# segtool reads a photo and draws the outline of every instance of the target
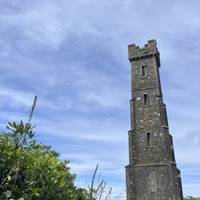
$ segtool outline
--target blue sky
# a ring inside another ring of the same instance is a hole
[[[178,0],[80,0],[73,1],[63,0],[36,0],[32,1],[22,0],[0,0],[0,121],[2,130],[7,121],[27,119],[34,94],[38,95],[39,99],[33,122],[37,125],[37,139],[43,143],[51,144],[54,149],[62,153],[62,158],[70,159],[72,171],[79,174],[77,184],[87,186],[90,181],[95,165],[99,163],[102,176],[113,189],[113,196],[124,192],[125,186],[125,179],[124,166],[128,164],[127,132],[129,128],[130,67],[127,56],[127,44],[134,43],[143,46],[149,39],[156,38],[161,55],[161,75],[164,97],[168,112],[170,131],[174,138],[176,158],[178,165],[182,172],[184,195],[200,196],[200,126],[200,106],[199,102],[200,94],[199,82],[200,64],[200,12],[200,1]]]

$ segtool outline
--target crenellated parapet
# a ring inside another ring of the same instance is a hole
[[[145,44],[145,46],[141,48],[135,44],[130,44],[128,47],[128,53],[130,62],[132,62],[136,60],[147,58],[152,56],[156,56],[157,62],[159,67],[160,65],[160,63],[159,52],[157,48],[157,45],[156,40],[149,40],[147,44]]]

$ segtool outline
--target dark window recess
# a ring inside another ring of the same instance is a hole
[[[148,101],[148,97],[147,94],[144,94],[144,106],[147,106]]]
[[[142,66],[141,73],[142,73],[142,77],[146,77],[147,73],[147,66]]]
[[[147,133],[147,146],[151,146],[151,142],[150,139],[151,141],[151,137],[150,133]]]

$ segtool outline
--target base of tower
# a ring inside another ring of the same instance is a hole
[[[176,164],[166,163],[168,164],[156,164],[149,166],[136,165],[138,166],[130,165],[129,164],[126,168],[126,172],[127,194],[127,200],[183,200],[182,189],[180,177],[180,171],[177,169]]]

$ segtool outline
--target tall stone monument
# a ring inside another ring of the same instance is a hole
[[[130,64],[131,62],[132,80],[132,99],[130,100],[131,118],[131,129],[129,132],[129,164],[126,168],[127,196],[127,200],[183,200],[182,187],[180,173],[179,169],[177,168],[174,154],[173,141],[172,137],[169,133],[168,122],[167,118],[166,107],[163,101],[159,72],[160,62],[159,52],[157,48],[156,40],[150,40],[142,49],[134,44],[129,45],[128,49]]]

